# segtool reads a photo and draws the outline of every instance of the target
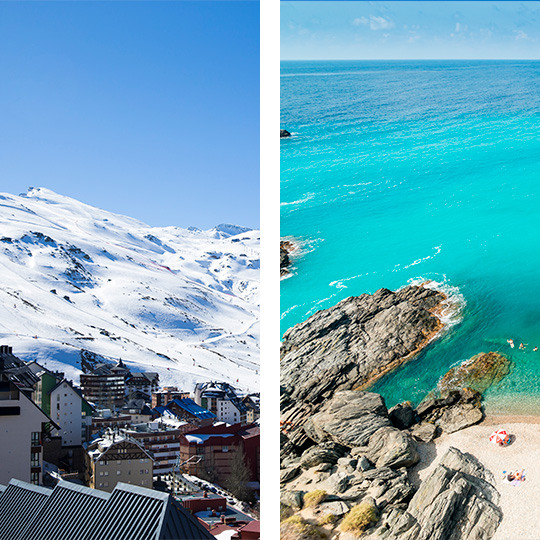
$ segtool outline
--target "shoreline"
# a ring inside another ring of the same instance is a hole
[[[425,480],[434,469],[448,448],[452,446],[463,452],[473,454],[493,475],[493,485],[500,495],[499,506],[503,514],[502,520],[492,540],[538,540],[537,522],[540,514],[537,503],[540,492],[540,471],[537,466],[540,446],[540,416],[496,414],[489,414],[482,422],[451,434],[445,433],[430,443],[418,443],[418,450],[421,457],[420,463],[409,471],[410,479],[415,483]],[[508,447],[500,447],[489,442],[489,436],[496,428],[505,429],[514,437],[514,441]],[[516,486],[504,482],[504,471],[522,470],[526,470],[526,481]]]

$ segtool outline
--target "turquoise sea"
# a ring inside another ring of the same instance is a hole
[[[417,404],[450,367],[480,352],[501,351],[516,363],[511,375],[485,395],[488,412],[540,414],[540,350],[534,353],[533,346],[540,346],[540,62],[518,61],[432,61],[342,62],[283,62],[281,72],[281,127],[293,133],[291,138],[281,140],[281,236],[297,239],[302,247],[295,255],[292,275],[281,282],[282,332],[320,309],[329,307],[346,297],[385,288],[396,289],[416,280],[432,279],[445,289],[460,308],[450,315],[449,329],[417,358],[379,382],[373,389],[383,394],[389,406],[408,398]],[[506,341],[509,337],[517,344],[512,350]],[[528,345],[524,351],[517,350],[520,341]]]

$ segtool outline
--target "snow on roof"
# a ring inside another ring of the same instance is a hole
[[[190,443],[203,444],[210,438],[217,437],[226,438],[235,436],[232,434],[200,434],[194,435],[186,434],[185,437]]]

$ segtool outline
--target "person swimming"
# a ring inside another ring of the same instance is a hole
[[[526,344],[520,343],[519,348],[521,350],[525,350],[526,346]]]
[[[513,347],[514,349],[514,343],[512,339],[508,339],[507,341],[512,349]]]

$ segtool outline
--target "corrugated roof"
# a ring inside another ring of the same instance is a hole
[[[12,480],[5,490],[0,489],[0,540],[210,540],[214,538],[198,521],[185,510],[168,494],[119,482],[111,494],[62,481],[52,490],[16,480]]]
[[[44,506],[53,490],[37,486],[13,479],[8,485],[0,494],[0,514],[1,518],[0,533],[0,540],[14,540],[20,533],[26,529],[38,511]]]
[[[187,398],[179,399],[177,398],[172,401],[187,412],[191,414],[200,419],[207,419],[216,418],[216,415],[209,411],[196,404],[191,398]],[[170,403],[166,406],[169,407]]]

